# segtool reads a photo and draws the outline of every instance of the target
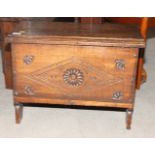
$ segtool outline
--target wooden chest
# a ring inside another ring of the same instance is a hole
[[[132,27],[127,28],[123,26],[121,27],[117,25],[113,26],[109,24],[97,25],[77,24],[69,23],[65,24],[59,23],[51,23],[50,25],[38,26],[36,21],[28,24],[21,24],[7,39],[12,45],[13,80],[14,100],[16,112],[16,122],[19,123],[22,116],[22,107],[25,103],[46,104],[58,104],[73,105],[92,106],[127,108],[127,128],[130,128],[132,114],[135,95],[135,84],[139,49],[144,47],[144,42],[137,30]]]

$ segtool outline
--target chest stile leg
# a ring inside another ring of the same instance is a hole
[[[20,124],[21,120],[22,120],[23,112],[23,105],[19,103],[16,103],[14,104],[15,108],[15,112],[16,120],[16,124]]]
[[[133,110],[131,109],[127,109],[126,112],[126,127],[127,129],[131,129],[131,125],[132,121]]]

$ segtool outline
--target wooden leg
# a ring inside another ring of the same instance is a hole
[[[132,118],[133,110],[131,109],[127,109],[126,114],[126,127],[127,129],[131,129]]]
[[[21,104],[15,104],[15,112],[16,120],[16,124],[20,124],[21,120],[22,120],[23,110],[23,105]]]

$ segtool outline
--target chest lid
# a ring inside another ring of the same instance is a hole
[[[50,44],[75,45],[99,46],[124,47],[132,47],[141,48],[145,47],[145,42],[143,38],[141,36],[138,27],[129,25],[112,24],[108,23],[98,24],[92,24],[70,23],[53,22],[45,21],[28,21],[26,22],[22,22],[18,24],[14,31],[6,38],[6,41],[13,43],[29,43]]]

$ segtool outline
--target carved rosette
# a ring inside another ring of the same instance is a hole
[[[121,100],[123,97],[123,92],[119,91],[118,92],[114,92],[112,98],[115,100]]]
[[[117,59],[115,60],[116,66],[116,68],[119,70],[124,70],[125,68],[125,61],[122,59]]]
[[[30,96],[34,95],[34,91],[32,87],[30,85],[26,85],[24,88],[24,92],[25,94]]]
[[[33,62],[34,56],[30,55],[26,55],[25,57],[24,55],[23,62],[27,65],[29,65]]]
[[[83,82],[84,81],[84,77],[83,72],[78,69],[74,68],[69,68],[71,69],[68,69],[65,71],[63,75],[63,80],[64,78],[65,83],[71,86],[76,87],[80,86]]]

